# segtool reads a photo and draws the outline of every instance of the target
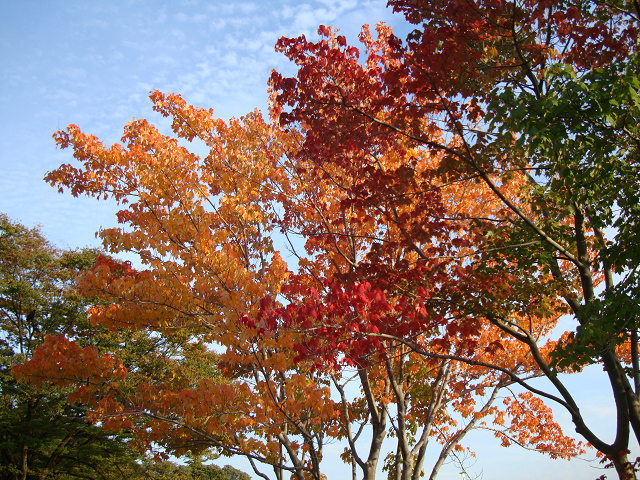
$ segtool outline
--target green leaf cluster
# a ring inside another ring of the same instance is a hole
[[[577,70],[572,64],[556,63],[538,71],[540,91],[521,89],[516,85],[500,85],[493,90],[487,118],[494,129],[506,138],[516,131],[512,154],[513,162],[531,171],[532,191],[529,197],[530,207],[535,214],[540,227],[552,237],[578,255],[572,231],[573,223],[566,223],[578,212],[584,213],[593,270],[610,269],[623,278],[596,301],[589,299],[578,315],[583,324],[556,353],[556,366],[578,368],[600,356],[605,345],[614,346],[628,338],[627,332],[637,328],[637,300],[640,289],[638,270],[640,263],[640,140],[639,53],[633,52],[623,59],[606,63],[590,69]],[[539,262],[546,257],[538,253],[529,257]],[[511,234],[511,238],[521,242],[527,240]]]

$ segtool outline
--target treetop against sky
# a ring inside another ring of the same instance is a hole
[[[561,436],[543,404],[509,390],[515,377],[545,376],[554,392],[534,381],[529,390],[566,407],[556,411],[567,433],[569,411],[579,434],[614,459],[622,477],[630,428],[640,434],[640,410],[629,366],[637,355],[637,328],[632,320],[636,276],[612,277],[612,271],[634,273],[636,232],[635,124],[637,91],[634,5],[603,6],[544,3],[469,3],[389,2],[421,27],[402,44],[387,26],[362,30],[360,52],[354,51],[356,25],[387,20],[401,39],[412,28],[376,3],[327,2],[270,8],[249,4],[213,7],[191,3],[164,9],[66,6],[60,22],[44,22],[46,11],[10,10],[17,21],[42,22],[55,40],[44,43],[34,33],[18,45],[33,55],[8,56],[13,66],[2,80],[18,95],[1,97],[8,110],[16,112],[9,131],[7,164],[12,179],[68,162],[69,153],[40,149],[39,131],[55,114],[62,117],[56,143],[71,148],[86,170],[63,167],[46,176],[49,182],[76,192],[128,201],[119,216],[132,231],[104,230],[101,237],[112,253],[137,252],[143,271],[102,256],[80,283],[82,290],[116,303],[91,310],[92,320],[115,328],[152,329],[170,337],[177,326],[200,348],[215,340],[227,348],[220,364],[224,381],[198,373],[185,390],[166,378],[141,384],[136,396],[108,381],[108,369],[96,373],[96,392],[80,389],[75,396],[103,415],[136,407],[165,421],[182,404],[179,427],[201,432],[212,445],[268,463],[273,448],[286,448],[292,472],[318,474],[326,438],[349,439],[350,457],[368,478],[371,473],[347,427],[366,412],[372,423],[372,446],[392,423],[406,476],[425,460],[418,451],[432,427],[446,444],[453,420],[435,413],[451,406],[465,419],[495,415],[503,443],[516,442],[567,457],[582,448]],[[7,213],[18,218],[42,212],[44,227],[69,233],[113,227],[114,205],[55,196],[27,183],[6,181]],[[616,398],[615,442],[587,412],[599,399],[566,390],[575,380],[556,376],[553,369],[603,362]],[[289,273],[269,234],[274,227],[307,240],[296,271]],[[248,100],[246,92],[264,92],[270,66],[278,72],[271,75],[273,126],[256,114],[226,122],[264,104],[264,98]],[[570,312],[581,325],[559,348],[545,340],[562,315]],[[357,368],[363,404],[331,396],[345,387],[344,367]],[[140,441],[163,441],[169,450],[186,448],[161,436],[162,422],[140,423]],[[502,410],[490,403],[471,414],[474,396],[501,399]],[[151,90],[155,114],[146,115],[141,90]],[[48,355],[74,347],[54,340],[46,344]],[[33,57],[56,59],[40,76]],[[621,235],[607,246],[601,231],[615,227]],[[51,369],[44,355],[34,359],[31,368]],[[191,154],[184,147],[194,135],[202,141]],[[282,425],[289,425],[302,444],[292,444]],[[132,429],[139,420],[111,418]],[[110,148],[124,126],[123,146]],[[220,404],[243,414],[220,413]],[[233,440],[229,428],[248,436]],[[319,23],[342,27],[341,35]],[[493,373],[475,371],[491,363]],[[425,430],[415,437],[416,419]],[[169,138],[170,122],[179,141]],[[381,406],[394,403],[393,415]],[[121,368],[113,380],[124,381]]]

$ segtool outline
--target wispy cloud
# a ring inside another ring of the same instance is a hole
[[[0,109],[11,114],[0,121],[0,138],[3,148],[3,198],[0,207],[10,210],[21,192],[29,189],[29,184],[41,184],[37,206],[24,199],[17,207],[26,219],[44,216],[62,223],[75,202],[69,202],[41,182],[42,175],[64,159],[72,161],[67,152],[55,151],[51,136],[55,129],[75,122],[84,130],[96,134],[108,144],[119,141],[124,123],[133,117],[149,117],[162,128],[167,128],[167,122],[149,110],[148,91],[155,89],[180,93],[190,102],[213,108],[223,118],[242,115],[256,108],[267,109],[266,81],[272,68],[291,71],[292,65],[272,48],[280,36],[315,35],[319,23],[332,23],[346,30],[359,30],[355,18],[371,8],[356,0],[288,1],[198,2],[161,0],[152,4],[145,2],[116,3],[76,2],[61,7],[44,3],[33,9],[28,2],[11,3],[11,12],[4,10],[6,28],[0,32],[0,45],[5,53],[0,74]],[[56,205],[60,213],[46,213],[47,205]],[[373,0],[382,11],[385,0]],[[12,169],[5,169],[5,162],[11,162]],[[33,152],[23,146],[27,141]],[[25,165],[13,159],[24,159]],[[78,218],[86,217],[78,211]]]

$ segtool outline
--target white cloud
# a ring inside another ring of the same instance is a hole
[[[238,65],[238,61],[236,52],[230,52],[228,53],[222,57],[222,63],[226,66],[236,66]]]
[[[175,38],[180,41],[184,41],[185,40],[187,36],[184,31],[176,29],[172,29],[171,31],[171,35]]]
[[[257,11],[259,6],[255,3],[238,3],[240,4],[236,4],[236,6],[241,14],[247,15]]]
[[[209,17],[206,15],[201,13],[198,13],[194,14],[191,20],[195,23],[201,23],[205,22],[209,20]]]
[[[153,86],[151,84],[143,82],[138,82],[136,85],[136,89],[139,90],[141,90],[146,92],[150,92],[153,88]]]
[[[211,75],[212,71],[211,67],[207,61],[202,61],[204,62],[197,63],[196,65],[199,69],[199,74],[203,77],[208,77]]]
[[[164,8],[160,10],[159,9],[158,14],[156,20],[157,23],[163,23],[167,20],[168,16],[165,9]]]
[[[352,9],[356,7],[358,2],[355,0],[317,0],[321,3],[325,5],[331,9],[341,11]]]
[[[210,27],[215,30],[221,30],[225,28],[227,24],[227,21],[223,18],[216,18],[215,20],[211,20],[210,23]]]
[[[263,42],[257,39],[247,39],[245,46],[246,49],[252,51],[257,51],[264,46]]]
[[[162,54],[155,56],[150,59],[153,63],[158,63],[166,65],[175,65],[176,62],[174,58],[166,54]]]
[[[53,73],[59,80],[60,84],[66,87],[73,87],[75,88],[87,86],[88,71],[83,67],[72,67],[68,66],[66,67],[56,69]]]

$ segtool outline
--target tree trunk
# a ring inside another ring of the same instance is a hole
[[[634,465],[629,462],[628,457],[626,453],[619,456],[618,459],[611,459],[620,480],[636,480],[637,478],[635,471]]]

